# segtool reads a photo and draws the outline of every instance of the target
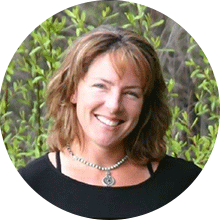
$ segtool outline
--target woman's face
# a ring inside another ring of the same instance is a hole
[[[99,57],[91,64],[85,77],[79,81],[77,90],[72,97],[72,103],[76,104],[76,110],[78,121],[83,131],[85,144],[95,144],[104,147],[111,146],[115,146],[122,143],[123,139],[134,129],[138,122],[143,103],[143,97],[142,84],[139,79],[132,71],[128,64],[127,70],[125,72],[121,77],[116,73],[112,65],[108,53]]]

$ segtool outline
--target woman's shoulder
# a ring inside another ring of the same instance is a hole
[[[40,157],[36,159],[35,159],[29,163],[28,163],[26,167],[21,167],[23,168],[18,169],[18,171],[23,178],[29,183],[30,181],[35,179],[47,172],[49,167],[49,163],[48,154],[45,155]]]
[[[186,161],[185,159],[172,157],[168,155],[166,155],[164,159],[161,161],[158,169],[164,172],[168,173],[173,174],[176,179],[178,177],[183,178],[194,179],[198,176],[202,169],[196,165],[191,161]]]

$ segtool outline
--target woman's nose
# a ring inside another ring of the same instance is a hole
[[[106,100],[106,106],[111,114],[114,114],[120,112],[122,108],[122,102],[120,93],[114,92],[110,94],[109,94]]]

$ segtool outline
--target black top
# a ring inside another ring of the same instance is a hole
[[[104,187],[91,185],[77,181],[61,173],[59,163],[59,156],[57,157],[58,163],[58,170],[53,166],[49,160],[48,155],[46,155],[32,162],[24,168],[20,168],[19,172],[24,179],[37,193],[50,202],[64,210],[74,214],[86,217],[98,219],[121,219],[133,217],[148,213],[163,206],[175,198],[180,194],[193,182],[200,172],[202,170],[191,162],[167,156],[161,161],[155,173],[152,173],[151,165],[147,167],[152,174],[149,179],[137,185],[124,187]]]

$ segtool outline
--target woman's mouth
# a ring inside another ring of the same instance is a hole
[[[97,115],[94,116],[102,123],[106,125],[111,127],[115,127],[124,122],[123,120],[114,119],[114,120],[109,119],[103,116]]]

